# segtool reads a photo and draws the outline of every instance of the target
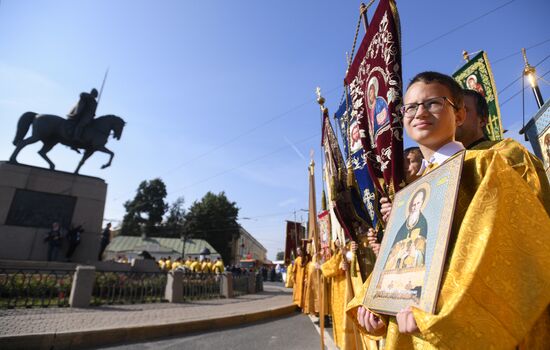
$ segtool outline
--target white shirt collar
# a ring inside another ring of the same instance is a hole
[[[421,167],[417,175],[423,174],[426,168],[431,164],[435,163],[439,166],[455,154],[465,149],[462,143],[456,141],[452,141],[439,148],[432,156],[429,160],[423,159]]]

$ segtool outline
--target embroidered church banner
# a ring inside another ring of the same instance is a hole
[[[285,250],[285,254],[284,259],[287,266],[297,255],[296,248],[299,247],[301,240],[305,238],[305,229],[301,223],[297,222],[287,221],[286,229]]]
[[[374,185],[367,168],[365,153],[361,143],[360,136],[359,126],[356,118],[352,120],[350,116],[351,114],[351,105],[348,109],[348,104],[345,100],[334,115],[336,119],[342,136],[344,152],[347,160],[347,166],[353,170],[360,197],[367,211],[372,227],[376,227],[377,223],[377,211],[376,207],[378,202]]]
[[[328,111],[325,107],[323,114],[322,144],[324,152],[326,172],[328,178],[329,196],[331,203],[331,207],[346,236],[350,239],[357,241],[355,227],[363,224],[370,225],[370,220],[356,188],[349,188],[347,185],[347,168],[343,157],[335,134],[329,119]]]
[[[453,74],[453,78],[460,84],[462,88],[467,89],[475,90],[485,97],[488,105],[489,111],[488,123],[486,127],[487,134],[491,141],[498,141],[503,139],[500,110],[498,100],[497,91],[489,61],[485,52],[481,52],[468,61],[467,63]]]
[[[402,122],[399,110],[402,103],[402,90],[400,28],[397,10],[394,0],[381,0],[373,16],[370,24],[345,79],[345,84],[349,86],[352,108],[350,118],[350,126],[357,122],[368,170],[379,192],[390,194],[394,193],[404,186],[403,177],[403,133]]]

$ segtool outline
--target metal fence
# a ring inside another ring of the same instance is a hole
[[[183,294],[184,300],[189,300],[208,299],[221,297],[220,276],[213,273],[204,273],[184,272],[182,281],[183,287]]]
[[[263,291],[263,278],[261,274],[260,273],[256,273],[255,278],[256,282],[255,287],[255,292],[258,293]]]
[[[244,294],[248,294],[249,275],[245,274],[240,274],[238,275],[232,275],[233,283],[233,292],[234,296],[239,296]]]
[[[1,267],[0,272],[0,309],[10,308],[55,307],[69,307],[69,300],[76,268],[17,268]],[[165,291],[167,283],[167,272],[101,271],[95,271],[94,283],[90,305],[152,303],[165,301]],[[182,278],[183,301],[218,298],[223,297],[221,288],[222,276],[212,273],[204,273],[184,272]],[[249,279],[254,277],[247,274],[232,275],[233,295],[237,296],[249,293]],[[260,278],[256,277],[256,290],[261,291],[263,286]]]
[[[69,297],[73,280],[74,269],[44,269],[22,268],[0,268],[0,308],[14,308],[23,307],[27,308],[38,307],[47,307],[51,306],[64,307],[69,306]]]
[[[96,271],[95,280],[92,295],[91,305],[118,304],[151,303],[164,301],[164,296],[167,277],[165,272],[110,272]]]

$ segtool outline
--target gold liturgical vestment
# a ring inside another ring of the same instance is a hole
[[[294,266],[292,263],[288,265],[287,270],[285,285],[285,287],[290,288],[294,287],[293,286],[294,278]]]
[[[543,164],[537,157],[532,154],[522,145],[513,139],[508,138],[501,141],[484,141],[473,147],[473,150],[484,150],[488,149],[496,151],[503,156],[506,161],[527,183],[534,193],[543,204],[550,216],[550,186],[547,179]]]
[[[321,299],[321,294],[319,291],[319,287],[325,287],[320,285],[320,271],[315,268],[317,258],[318,257],[314,256],[312,261],[307,264],[306,286],[305,291],[304,302],[304,306],[303,313],[316,314],[320,312]],[[325,307],[324,305],[325,314],[329,309],[327,295],[323,296]]]
[[[395,317],[384,318],[388,326],[385,338],[386,349],[514,349],[517,345],[521,349],[550,349],[550,321],[548,309],[550,298],[550,219],[542,203],[548,203],[543,194],[532,188],[526,178],[534,178],[536,171],[531,165],[525,164],[524,176],[520,176],[495,149],[475,151],[467,151],[465,159],[454,218],[451,239],[435,314],[429,313],[413,308],[414,317],[421,333],[414,336],[399,333]],[[361,293],[347,305],[347,313],[356,321],[357,309],[362,303],[369,281],[367,280]],[[522,152],[516,148],[513,152]]]
[[[293,302],[299,307],[303,309],[304,305],[304,293],[305,271],[306,266],[302,266],[303,257],[297,257],[295,260],[293,269],[294,273],[293,292]]]
[[[324,277],[332,279],[332,287],[330,295],[330,299],[333,321],[333,334],[335,343],[341,350],[356,349],[364,349],[360,337],[353,322],[345,313],[345,309],[347,302],[353,298],[353,288],[355,284],[354,279],[360,281],[361,278],[359,273],[349,281],[345,271],[340,269],[343,257],[341,253],[339,252],[321,266],[321,270]],[[362,283],[358,282],[359,286]]]

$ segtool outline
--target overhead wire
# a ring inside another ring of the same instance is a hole
[[[181,163],[175,167],[163,173],[156,177],[162,177],[177,170],[186,165],[190,163],[200,159],[228,145],[245,136],[250,134],[259,129],[271,123],[276,120],[281,118],[306,106],[317,100],[315,99],[309,99],[309,100],[293,107],[292,108],[273,117],[249,129],[226,141],[206,151],[191,159],[185,161]],[[342,87],[338,86],[332,88],[327,91],[327,95]],[[120,200],[122,196],[131,192],[127,192],[124,194],[119,195],[112,200],[114,202]]]
[[[186,186],[179,188],[171,193],[175,193],[187,188],[192,187],[196,185],[210,180],[242,167],[249,164],[277,153],[289,147],[289,145],[286,145],[267,153],[243,163],[235,167],[219,172],[214,175]],[[295,144],[299,144],[309,140],[320,135],[320,132],[315,134],[307,137],[299,141],[295,142]]]
[[[517,55],[519,55],[521,54],[520,50],[515,52],[501,58],[491,61],[492,65],[494,65],[502,61]],[[529,50],[535,48],[544,44],[545,43],[550,42],[550,38],[543,41],[533,45],[525,48],[527,50]]]
[[[512,86],[513,86],[513,84],[520,80],[523,76],[523,72],[519,77],[515,79],[499,91],[498,92],[499,95],[503,92],[505,91]],[[547,55],[546,57],[536,64],[534,65],[535,69],[537,67],[549,58],[550,58],[550,55]]]
[[[161,174],[161,177],[171,173],[192,162],[202,158],[247,135],[248,135],[270,123],[287,115],[315,101],[315,99],[311,99],[271,118],[262,123],[257,125],[230,139],[191,159],[185,161],[173,168]],[[494,12],[512,3],[517,0],[511,0],[470,20],[420,45],[405,53],[404,56],[411,53],[436,41]],[[354,54],[358,31],[360,23],[361,15],[359,17],[358,25],[355,30],[355,35],[354,42],[350,59],[351,60]],[[542,45],[550,40],[548,39],[529,47],[532,48]],[[494,64],[514,55],[515,53],[497,60],[492,63]],[[328,94],[341,87],[341,86],[331,88],[326,92]],[[116,201],[120,199],[121,195],[112,200]]]
[[[316,100],[311,99],[271,118],[262,123],[255,126],[213,148],[189,160],[184,161],[175,167],[163,173],[161,176],[171,173],[192,162],[202,158],[245,136],[250,134],[259,129],[286,115],[296,111]],[[511,0],[490,10],[466,22],[449,30],[438,36],[404,53],[404,57],[444,37],[453,33],[462,28],[483,18],[516,1],[517,0]],[[231,168],[189,185],[170,192],[171,194],[210,180],[266,157],[279,152],[289,146],[285,146],[244,163],[236,167]],[[493,61],[493,64],[514,56],[519,53],[514,53]],[[528,49],[532,49],[550,41],[550,38],[529,47]],[[501,90],[499,93],[505,90],[515,83],[520,77]],[[299,143],[304,142],[320,134],[316,134],[298,142]],[[326,92],[328,94],[341,87],[341,86],[331,88]],[[500,105],[502,105],[509,101],[519,93],[517,93]],[[112,201],[118,201],[119,196]],[[550,57],[548,55],[543,61]]]
[[[457,26],[442,34],[416,47],[403,54],[405,56],[410,54],[432,43],[441,39],[446,36],[451,34],[462,28],[475,22],[489,15],[506,6],[507,6],[516,1],[517,0],[511,0],[499,6],[482,14],[462,24]]]
[[[524,91],[527,87],[522,87],[520,90],[500,104],[502,106]],[[539,79],[544,77],[549,74],[550,74],[550,70],[549,70],[539,77],[538,75],[538,77]]]
[[[169,192],[170,195],[180,192],[183,190],[208,181],[212,179],[220,176],[262,159],[268,157],[281,151],[292,146],[286,145],[247,161],[239,165],[232,168],[221,171],[209,177],[203,179],[191,184],[177,189]],[[294,143],[299,144],[307,141],[320,135],[320,132],[315,134],[307,137]],[[146,202],[138,203],[131,207],[135,210],[140,208],[146,205]],[[159,197],[155,199],[162,199]]]

